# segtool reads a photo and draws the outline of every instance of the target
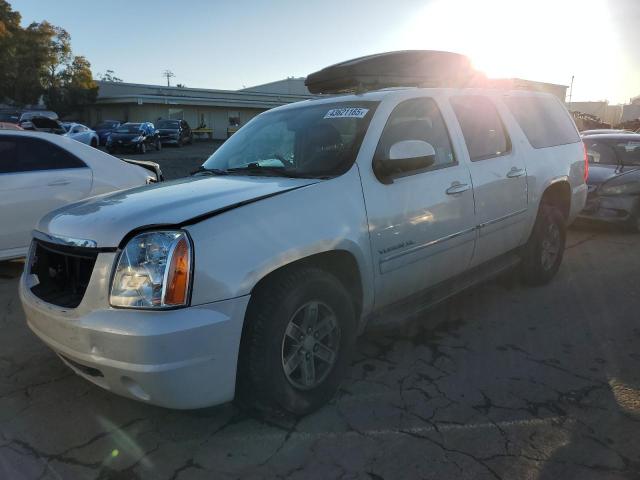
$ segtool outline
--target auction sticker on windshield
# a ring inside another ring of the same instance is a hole
[[[325,115],[323,119],[340,118],[364,118],[370,109],[363,108],[350,107],[348,108],[338,108],[329,110]]]

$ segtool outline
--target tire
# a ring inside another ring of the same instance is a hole
[[[141,154],[145,154],[146,152],[146,145],[143,141],[140,145],[139,149],[139,153]]]
[[[183,141],[182,137],[179,137],[176,143],[176,146],[179,148],[183,146]]]
[[[156,151],[161,151],[162,149],[162,144],[160,140],[157,140],[156,144],[155,145]]]
[[[349,366],[350,355],[354,347],[356,334],[356,318],[352,300],[343,284],[333,275],[314,267],[306,267],[278,274],[264,287],[255,292],[248,308],[241,346],[238,373],[238,400],[241,405],[254,408],[289,412],[295,415],[307,415],[328,402],[336,391]],[[317,320],[316,326],[326,327],[317,332],[313,329],[304,331],[306,323],[315,316]],[[285,372],[286,360],[291,368],[289,372]],[[328,355],[327,348],[334,351],[334,356]],[[310,371],[315,375],[311,380]]]
[[[90,146],[94,148],[98,148],[98,143],[95,139],[91,139]]]
[[[548,283],[556,274],[561,264],[566,242],[566,223],[564,217],[558,208],[548,204],[541,204],[531,236],[524,248],[521,269],[522,280],[529,285],[543,285]]]

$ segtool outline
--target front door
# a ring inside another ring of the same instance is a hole
[[[382,307],[438,283],[466,269],[472,256],[475,237],[474,203],[470,174],[467,166],[456,159],[446,127],[436,102],[431,98],[423,97],[406,100],[397,105],[388,119],[377,148],[374,160],[387,156],[392,145],[403,140],[421,140],[430,143],[436,152],[435,163],[428,168],[406,172],[386,183],[381,182],[372,174],[363,178],[363,187],[368,216],[374,263],[376,267],[376,307]]]
[[[478,236],[471,266],[478,265],[499,255],[515,248],[520,244],[526,225],[527,199],[527,179],[524,159],[514,151],[507,131],[495,105],[488,97],[469,95],[451,97],[450,101],[459,123],[466,147],[474,190]]]

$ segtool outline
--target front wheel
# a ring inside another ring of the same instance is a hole
[[[521,270],[523,281],[530,285],[542,285],[548,283],[556,274],[562,261],[566,240],[566,223],[563,215],[557,207],[547,204],[541,204],[531,236],[524,249]]]
[[[258,407],[279,408],[296,415],[305,415],[315,410],[331,399],[338,387],[348,367],[351,352],[355,343],[356,321],[352,300],[343,284],[333,275],[317,268],[309,267],[277,275],[267,285],[255,292],[248,309],[242,343],[238,375],[238,397],[243,404]]]
[[[162,144],[160,140],[157,140],[156,144],[155,145],[157,151],[161,151],[162,148]]]
[[[139,149],[139,153],[141,154],[145,154],[146,152],[146,145],[144,142],[140,144]]]

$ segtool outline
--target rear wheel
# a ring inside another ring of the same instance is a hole
[[[529,285],[542,285],[548,283],[556,274],[562,261],[566,239],[566,225],[564,217],[557,207],[547,204],[542,204],[539,211],[530,239],[524,249],[521,269],[523,280]]]
[[[348,367],[350,355],[355,343],[355,315],[352,301],[346,289],[338,279],[330,274],[314,267],[307,267],[279,275],[255,293],[248,310],[242,343],[238,375],[238,398],[245,405],[256,407],[282,409],[296,415],[308,414],[326,403],[336,391]]]

